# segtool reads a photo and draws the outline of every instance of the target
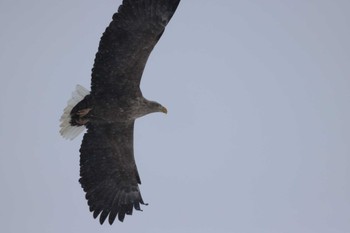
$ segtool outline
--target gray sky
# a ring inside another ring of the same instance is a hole
[[[86,232],[105,232],[200,233],[207,232],[230,233],[350,233],[350,44],[350,2],[345,0],[243,0],[183,0],[161,40],[151,55],[142,80],[143,95],[168,107],[169,115],[151,114],[137,121],[135,129],[135,154],[142,181],[141,190],[144,200],[150,204],[121,223],[100,226],[90,213],[79,183],[79,149],[82,136],[71,142],[61,138],[58,132],[59,118],[76,84],[89,87],[91,70],[99,39],[122,0],[64,0],[58,1],[36,0],[1,0],[0,5],[0,67],[1,71],[0,102],[0,185],[0,231],[8,233],[16,232]]]

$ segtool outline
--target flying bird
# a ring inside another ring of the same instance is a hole
[[[113,19],[102,35],[92,71],[91,92],[78,85],[61,118],[60,132],[62,136],[68,139],[74,138],[87,128],[80,149],[80,183],[86,194],[87,201],[94,218],[98,217],[102,225],[107,218],[111,225],[116,218],[123,222],[125,215],[132,215],[133,209],[141,210],[140,205],[145,205],[139,189],[141,182],[134,157],[133,138],[134,123],[136,119],[150,113],[157,112],[167,113],[167,109],[155,101],[150,101],[143,97],[140,87],[140,82],[148,57],[162,35],[166,26],[169,22],[178,6],[180,0],[124,0],[114,15]]]

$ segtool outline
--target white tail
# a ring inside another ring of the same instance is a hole
[[[72,140],[85,130],[85,126],[73,126],[70,124],[71,116],[70,118],[70,113],[74,106],[84,99],[84,97],[90,93],[88,90],[83,87],[79,85],[77,85],[75,90],[72,94],[72,96],[68,103],[67,107],[64,110],[64,112],[60,119],[61,124],[60,125],[60,133],[65,139],[69,139]]]

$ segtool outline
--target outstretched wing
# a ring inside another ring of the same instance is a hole
[[[161,36],[166,26],[175,12],[180,0],[123,0],[123,4],[119,8],[117,13],[113,15],[113,20],[107,28],[101,39],[92,72],[92,76],[91,91],[92,95],[114,94],[119,95],[131,94],[139,91],[140,80],[147,60],[152,50]]]
[[[88,131],[84,136],[80,151],[80,182],[86,194],[86,198],[95,219],[100,213],[100,221],[101,225],[109,215],[109,223],[112,224],[116,217],[122,222],[126,214],[131,215],[134,208],[140,211],[140,204],[144,204],[138,186],[141,182],[138,173],[134,158],[133,149],[133,132],[134,122],[127,123],[118,123],[99,125],[87,125]]]

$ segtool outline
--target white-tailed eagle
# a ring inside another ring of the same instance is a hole
[[[172,17],[178,5],[181,0],[124,0],[117,13],[113,14],[113,19],[102,36],[92,71],[91,92],[78,85],[61,118],[61,128],[60,132],[65,138],[74,139],[86,126],[87,131],[84,136],[80,150],[80,182],[85,192],[89,207],[95,218],[99,217],[100,223],[103,224],[107,217],[111,225],[117,216],[120,221],[123,221],[126,214],[131,216],[133,209],[140,210],[140,204],[145,204],[141,196],[139,188],[141,181],[137,169],[134,157],[133,142],[133,135],[134,121],[138,118],[153,112],[167,112],[166,108],[156,102],[144,98],[139,87],[142,74],[148,58],[152,50],[162,35],[166,26]]]

